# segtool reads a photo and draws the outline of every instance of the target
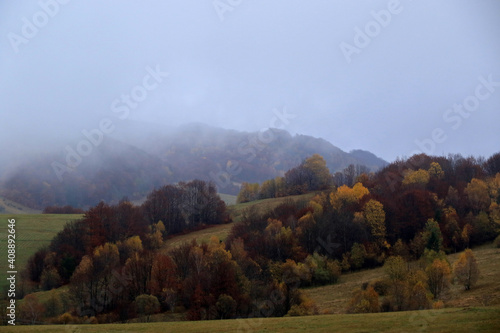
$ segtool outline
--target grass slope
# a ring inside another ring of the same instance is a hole
[[[34,254],[39,249],[44,246],[49,245],[52,239],[64,226],[69,221],[79,219],[83,215],[74,214],[0,214],[0,222],[2,226],[0,229],[0,255],[2,259],[0,261],[0,288],[7,284],[6,279],[6,273],[8,265],[7,258],[7,238],[8,230],[7,225],[9,219],[15,219],[16,231],[16,263],[15,261],[16,269],[19,273],[24,268],[30,256]]]
[[[309,194],[292,196],[280,198],[265,199],[239,204],[232,205],[228,206],[228,211],[234,222],[226,224],[213,226],[200,230],[181,235],[175,236],[165,241],[165,247],[166,249],[178,246],[184,243],[189,243],[193,240],[196,239],[198,243],[209,242],[210,238],[214,236],[223,241],[227,238],[234,224],[241,221],[242,213],[248,208],[252,206],[256,207],[258,211],[263,212],[276,207],[286,200],[309,200],[314,196],[313,192]]]
[[[327,315],[303,317],[265,318],[187,322],[117,324],[91,325],[52,325],[36,326],[36,332],[40,333],[51,332],[181,332],[185,333],[204,332],[399,332],[498,332],[500,328],[500,306],[493,307],[453,308],[448,309],[404,312],[350,315]],[[14,327],[0,327],[0,332],[34,332],[34,326],[18,326]]]
[[[444,294],[442,298],[445,303],[446,307],[481,306],[500,305],[500,249],[494,247],[491,243],[472,249],[477,260],[481,275],[476,286],[468,291],[463,290],[463,287],[457,284],[453,284],[448,291]],[[327,314],[344,313],[348,303],[352,296],[353,289],[360,288],[364,282],[369,282],[384,278],[384,271],[382,267],[371,269],[342,275],[339,283],[320,287],[303,289],[307,296],[313,299],[318,306],[320,313]],[[459,253],[448,255],[448,260],[452,264],[458,259]]]
[[[2,197],[0,197],[0,213],[3,214],[38,214],[42,212],[39,210],[33,209]]]

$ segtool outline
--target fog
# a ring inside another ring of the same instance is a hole
[[[356,149],[368,150],[389,161],[420,151],[436,155],[454,153],[488,156],[499,150],[500,134],[500,1],[363,1],[275,0],[89,1],[39,0],[0,2],[0,146],[3,164],[51,150],[61,150],[72,140],[85,137],[82,132],[100,128],[102,121],[109,121],[116,134],[125,121],[137,122],[136,136],[149,129],[147,122],[165,131],[185,123],[198,122],[230,129],[253,131],[278,126],[294,134],[305,134],[324,138],[345,151]]]

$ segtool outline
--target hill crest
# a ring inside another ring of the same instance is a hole
[[[69,168],[61,177],[57,177],[53,165],[55,161],[66,167],[66,150],[55,153],[40,154],[35,158],[3,176],[0,193],[6,198],[32,208],[41,209],[49,205],[70,205],[83,208],[92,206],[103,200],[112,204],[125,197],[134,200],[140,199],[154,188],[170,183],[195,179],[216,182],[219,192],[234,195],[238,193],[240,183],[245,182],[261,182],[282,175],[290,169],[298,165],[306,158],[314,154],[322,155],[332,173],[339,171],[351,164],[365,165],[374,171],[386,165],[385,161],[368,152],[358,151],[347,153],[323,139],[305,135],[293,135],[282,129],[269,129],[258,132],[244,132],[214,127],[198,123],[190,123],[175,129],[169,128],[162,132],[160,126],[126,122],[103,140],[88,156],[84,156],[78,166]],[[72,142],[69,146],[76,147],[81,138]]]

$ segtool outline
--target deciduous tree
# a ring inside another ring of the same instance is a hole
[[[435,178],[440,179],[444,177],[444,172],[442,169],[440,164],[436,162],[431,162],[428,172],[430,176]]]
[[[149,322],[151,315],[159,312],[160,308],[160,304],[156,296],[144,294],[136,297],[134,301],[137,313],[141,316],[145,316],[146,322]]]
[[[467,186],[464,191],[467,196],[472,209],[476,212],[487,209],[491,203],[487,184],[483,180],[479,179],[473,178]]]
[[[429,289],[432,293],[436,299],[440,297],[443,291],[444,291],[449,287],[450,281],[450,268],[449,264],[445,261],[440,259],[435,259],[433,263],[429,265],[426,269],[426,273],[428,278],[428,283]]]
[[[391,281],[402,281],[406,278],[407,274],[407,266],[405,261],[402,257],[398,256],[390,256],[386,261],[384,265],[384,271]]]
[[[23,303],[19,307],[19,316],[21,320],[33,325],[38,323],[44,314],[45,312],[45,307],[39,302],[37,297],[33,294],[28,294],[24,299]]]
[[[218,316],[221,319],[228,319],[233,317],[235,313],[237,304],[235,300],[229,295],[225,294],[221,294],[218,299],[215,305],[217,310]]]
[[[480,274],[477,262],[475,257],[471,249],[467,249],[462,253],[461,253],[458,259],[454,264],[454,274],[460,284],[464,286],[465,290],[471,289],[477,282]]]
[[[372,286],[370,286],[365,290],[360,289],[356,291],[353,296],[348,307],[348,313],[373,313],[380,312],[379,296]]]
[[[425,170],[421,169],[420,169],[416,171],[412,170],[408,170],[402,182],[402,184],[407,186],[412,185],[416,185],[423,188],[429,182],[430,178],[429,172]]]
[[[385,216],[385,212],[382,204],[378,200],[370,199],[364,206],[363,210],[365,219],[370,229],[371,234],[376,241],[381,244],[384,242],[386,235]]]

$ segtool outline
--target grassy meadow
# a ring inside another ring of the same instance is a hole
[[[500,249],[493,246],[493,244],[489,243],[473,249],[481,274],[476,286],[466,292],[461,285],[456,284],[452,284],[449,289],[441,298],[444,302],[446,307],[493,306],[500,306]],[[353,290],[361,287],[364,282],[372,282],[384,278],[384,271],[382,267],[372,269],[368,269],[356,272],[344,274],[341,277],[339,283],[335,284],[312,288],[303,289],[306,295],[313,299],[318,307],[321,314],[340,314],[346,312],[346,308],[352,296]],[[452,264],[458,259],[459,253],[447,255],[448,260]]]
[[[74,214],[0,214],[0,219],[2,227],[0,230],[0,252],[1,256],[0,265],[0,288],[7,284],[5,279],[8,268],[7,255],[7,238],[8,230],[7,225],[9,219],[15,219],[16,233],[16,261],[15,263],[18,274],[24,268],[30,256],[43,246],[49,245],[52,239],[64,226],[67,222],[81,218],[83,215]]]
[[[176,332],[191,333],[200,332],[253,332],[257,333],[266,332],[385,332],[401,333],[406,332],[498,332],[500,328],[500,306],[487,307],[450,308],[438,310],[412,311],[406,312],[346,315],[348,314],[311,316],[303,317],[263,318],[226,320],[155,323],[111,324],[89,325],[48,325],[36,326],[36,333],[69,332],[149,332],[153,333]],[[5,327],[0,327],[0,332],[34,332],[34,326]]]

